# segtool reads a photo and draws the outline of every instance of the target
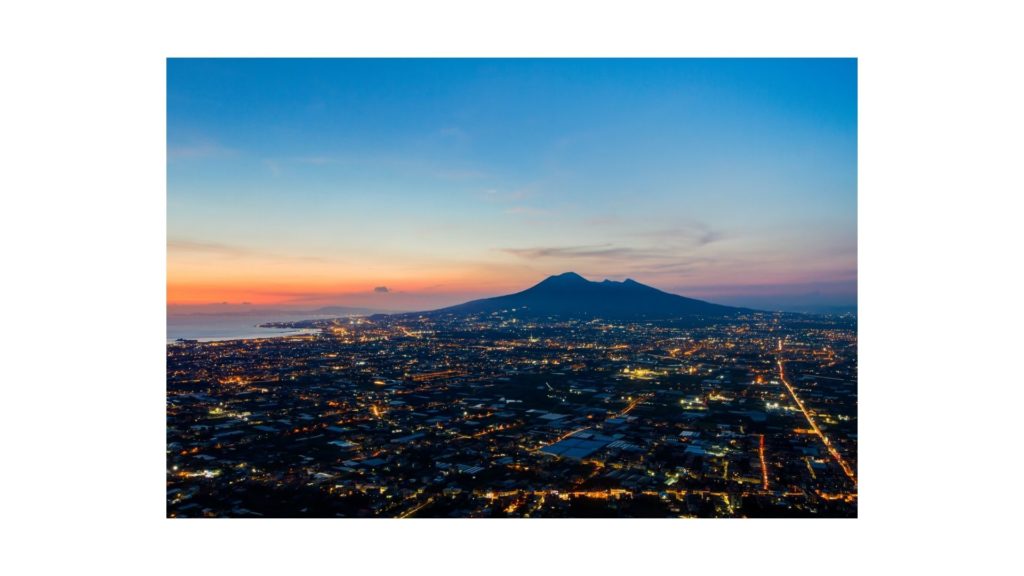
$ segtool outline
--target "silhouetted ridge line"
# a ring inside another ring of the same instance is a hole
[[[599,282],[589,281],[572,271],[548,277],[531,288],[513,294],[477,300],[420,314],[427,315],[461,315],[484,314],[515,309],[516,315],[528,317],[552,316],[574,318],[642,319],[659,320],[706,318],[720,318],[738,315],[751,310],[720,305],[665,292],[629,279],[621,282],[609,280]]]

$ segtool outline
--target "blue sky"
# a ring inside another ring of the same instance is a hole
[[[290,306],[323,303],[412,309],[427,308],[526,287],[550,274],[571,270],[596,279],[630,277],[666,290],[725,303],[788,308],[856,303],[856,61],[851,59],[542,60],[174,59],[168,61],[168,284],[171,303],[250,302]]]

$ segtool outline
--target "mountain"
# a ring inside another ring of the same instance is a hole
[[[529,289],[509,295],[477,300],[427,313],[431,315],[456,314],[477,314],[516,309],[517,315],[530,316],[589,317],[613,319],[640,319],[661,320],[728,317],[750,310],[719,305],[668,293],[629,279],[621,282],[606,280],[601,282],[589,281],[574,272],[567,273],[551,276]]]

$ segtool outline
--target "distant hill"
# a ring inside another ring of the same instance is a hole
[[[589,281],[572,271],[549,277],[531,288],[514,294],[477,300],[425,313],[432,316],[445,314],[468,315],[516,309],[517,315],[537,317],[548,316],[587,318],[671,320],[675,319],[718,318],[733,316],[751,310],[720,305],[668,293],[629,279],[621,282],[606,280],[599,282]]]

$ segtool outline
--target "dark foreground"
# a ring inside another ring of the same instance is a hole
[[[323,322],[320,334],[298,337],[168,345],[167,394],[167,514],[176,517],[856,517],[856,470],[857,410],[856,324],[854,318],[759,314],[704,327],[593,321],[530,321],[509,313],[470,318],[342,320]]]

